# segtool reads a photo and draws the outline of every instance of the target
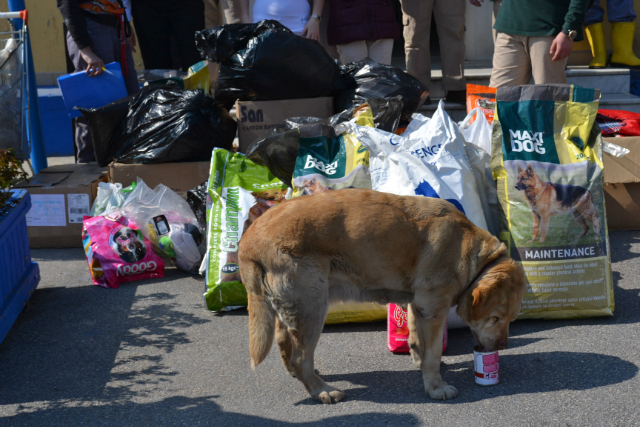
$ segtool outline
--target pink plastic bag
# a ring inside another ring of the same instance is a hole
[[[409,353],[410,351],[408,342],[409,334],[409,329],[407,323],[408,313],[399,306],[392,303],[388,305],[388,347],[391,352],[396,353]],[[448,333],[446,325],[445,326],[443,340],[443,352],[447,349]]]
[[[120,283],[144,279],[164,276],[164,261],[153,252],[150,241],[144,237],[136,224],[116,211],[106,216],[84,217],[83,222],[83,244],[93,282],[97,285],[109,288],[118,288]]]

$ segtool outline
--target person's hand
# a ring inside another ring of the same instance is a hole
[[[550,54],[553,56],[551,61],[557,61],[562,60],[568,57],[572,50],[573,42],[568,36],[561,32],[557,35],[552,43],[550,50]]]
[[[82,58],[87,64],[86,74],[91,77],[99,75],[103,73],[103,69],[105,65],[102,59],[95,54],[90,47],[85,47],[80,52]]]
[[[136,37],[135,31],[132,26],[131,29],[131,35],[128,39],[129,43],[131,47],[132,52],[136,53],[137,40]]]
[[[300,36],[318,41],[320,34],[320,22],[315,18],[310,18]]]
[[[470,0],[470,3],[475,6],[477,7],[481,7],[484,0]]]

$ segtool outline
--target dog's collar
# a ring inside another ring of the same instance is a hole
[[[473,283],[474,283],[478,280],[480,276],[486,272],[489,269],[502,260],[503,256],[499,256],[499,257],[495,259],[484,265],[480,271],[477,274],[472,281],[470,281],[465,290],[465,291],[469,289]]]

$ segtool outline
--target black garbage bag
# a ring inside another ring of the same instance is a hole
[[[388,99],[380,98],[372,98],[365,101],[360,100],[356,100],[354,106],[335,115],[327,119],[322,119],[314,117],[291,117],[284,120],[284,125],[286,130],[297,129],[300,125],[312,123],[320,123],[334,127],[339,124],[350,120],[357,116],[359,112],[369,105],[374,119],[374,124],[376,128],[395,134],[399,124],[403,105],[400,96],[397,97]]]
[[[368,99],[366,102],[358,100],[353,107],[327,119],[323,119],[315,117],[291,117],[284,120],[284,124],[285,130],[297,129],[301,125],[313,123],[319,123],[334,127],[339,124],[348,121],[357,116],[358,112],[368,104],[371,108],[375,127],[391,133],[395,133],[398,127],[400,121],[402,109],[402,104],[401,97],[399,97],[389,99],[377,98]]]
[[[372,98],[392,98],[400,95],[403,104],[402,117],[403,122],[410,122],[412,114],[423,105],[428,95],[426,88],[420,81],[399,68],[377,63],[368,58],[361,61],[347,64],[340,67],[347,89],[334,95],[334,103],[335,111],[342,111],[350,109],[360,101]]]
[[[270,100],[312,98],[331,95],[346,88],[338,66],[317,41],[297,36],[277,21],[265,20],[255,24],[230,24],[207,29],[196,33],[196,44],[201,54],[202,58],[221,63],[220,69],[215,89],[215,98],[229,108],[238,100]]]
[[[208,185],[208,181],[204,181],[203,183],[187,191],[187,195],[186,200],[196,217],[200,226],[203,230],[207,230],[206,207],[208,193],[207,189]]]
[[[220,107],[211,96],[200,90],[184,90],[175,85],[156,86],[146,86],[137,94],[97,109],[81,109],[82,115],[88,119],[97,162],[101,166],[105,166],[112,160],[124,163],[158,163],[200,161],[210,158],[213,147],[231,149],[236,132],[236,123],[226,110]]]

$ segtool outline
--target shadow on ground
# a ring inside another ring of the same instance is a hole
[[[627,381],[637,375],[638,367],[632,363],[613,356],[592,353],[570,352],[540,352],[523,355],[501,355],[501,377],[506,379],[501,381],[500,387],[490,388],[480,387],[475,384],[471,365],[468,361],[457,363],[442,365],[441,372],[444,381],[456,387],[460,394],[456,399],[446,401],[447,404],[460,404],[479,401],[501,396],[554,392],[564,390],[578,390],[583,391]],[[345,381],[356,386],[345,390],[348,399],[386,404],[424,403],[429,402],[424,393],[421,373],[417,369],[406,371],[378,371],[321,376],[328,384]],[[305,399],[298,404],[316,404],[312,399]]]
[[[149,426],[168,425],[251,426],[287,426],[302,425],[307,426],[362,425],[364,420],[370,420],[372,425],[414,426],[419,424],[419,420],[413,414],[390,414],[373,412],[369,413],[328,417],[318,421],[307,421],[299,423],[284,422],[262,417],[223,411],[215,401],[216,396],[193,398],[175,396],[158,402],[145,404],[123,403],[125,404],[113,403],[102,406],[82,407],[71,407],[59,402],[31,413],[27,407],[21,413],[3,420],[14,426],[33,425],[34,421],[55,420],[50,423],[41,425],[54,426],[89,425],[93,426],[132,425],[144,425]]]

